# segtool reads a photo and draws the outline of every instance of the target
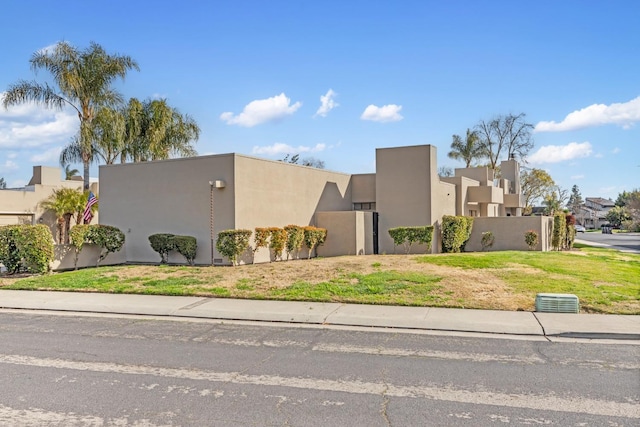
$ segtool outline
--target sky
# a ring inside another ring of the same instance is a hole
[[[294,154],[324,161],[326,169],[348,173],[375,173],[375,148],[428,144],[438,147],[438,166],[465,167],[461,162],[447,158],[454,133],[464,137],[467,129],[500,115],[524,113],[534,127],[534,145],[525,165],[546,170],[560,187],[568,190],[577,185],[583,197],[616,198],[621,191],[640,188],[640,1],[554,0],[427,0],[219,1],[94,1],[3,0],[0,9],[0,94],[20,79],[48,82],[47,72],[33,73],[28,62],[33,53],[63,40],[84,49],[93,41],[103,46],[108,52],[129,55],[139,63],[140,71],[132,71],[114,85],[126,98],[150,99],[165,98],[170,105],[195,118],[202,131],[194,148],[202,155],[233,152],[275,160]],[[0,110],[0,174],[11,188],[27,184],[34,165],[59,166],[59,153],[79,129],[78,117],[70,110],[46,110],[31,103]],[[98,177],[98,167],[94,164],[90,175]]]

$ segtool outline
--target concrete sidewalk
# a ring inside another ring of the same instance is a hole
[[[73,312],[143,315],[224,320],[279,322],[305,324],[397,328],[421,330],[467,332],[535,336],[605,339],[640,340],[640,316],[514,312],[504,311],[346,304],[227,299],[217,298],[59,292],[0,290],[0,308]]]

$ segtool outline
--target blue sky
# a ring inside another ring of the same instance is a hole
[[[200,154],[236,152],[275,160],[294,153],[323,160],[327,169],[350,173],[374,172],[375,148],[423,144],[438,146],[438,166],[463,167],[447,157],[453,134],[463,135],[480,121],[502,114],[523,114],[536,127],[535,146],[529,156],[529,166],[545,169],[563,189],[578,185],[584,197],[616,197],[619,192],[640,187],[640,33],[638,29],[639,1],[482,1],[358,1],[205,1],[103,2],[10,0],[2,2],[0,92],[19,79],[47,80],[46,72],[34,76],[28,65],[31,53],[62,40],[84,49],[93,40],[112,53],[128,54],[139,62],[140,72],[132,72],[117,86],[126,98],[167,98],[169,104],[194,117],[203,131],[195,147]],[[26,184],[34,164],[58,166],[58,154],[78,128],[78,118],[70,111],[52,111],[28,105],[0,110],[0,174],[12,187]],[[94,165],[91,176],[99,175]]]

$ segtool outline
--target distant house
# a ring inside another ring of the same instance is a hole
[[[68,188],[82,190],[83,182],[81,177],[74,177],[70,180],[62,179],[61,169],[56,167],[34,166],[32,176],[29,182],[25,187],[0,189],[0,225],[23,224],[34,224],[39,223],[48,225],[55,233],[56,218],[54,214],[43,210],[40,204],[50,196],[55,189]],[[97,196],[98,193],[98,184],[93,182],[91,189]],[[96,215],[94,222],[99,221]]]
[[[611,200],[598,197],[587,197],[584,204],[574,213],[576,217],[577,222],[589,229],[596,229],[607,223],[606,217],[610,209],[614,207],[615,203]]]

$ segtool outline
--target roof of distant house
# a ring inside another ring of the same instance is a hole
[[[592,198],[588,197],[584,200],[594,203],[598,204],[603,207],[611,207],[615,206],[615,204],[613,200],[596,197]]]

